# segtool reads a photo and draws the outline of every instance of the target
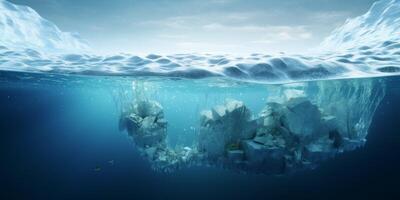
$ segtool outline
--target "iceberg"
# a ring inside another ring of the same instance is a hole
[[[120,124],[121,130],[126,130],[133,140],[136,148],[150,162],[153,169],[164,172],[170,172],[195,165],[220,167],[245,173],[280,174],[287,174],[307,169],[314,169],[322,162],[344,152],[352,151],[363,146],[375,111],[385,95],[385,82],[378,79],[360,79],[356,80],[339,80],[308,82],[282,85],[281,86],[269,85],[264,88],[266,98],[264,107],[260,110],[251,110],[245,102],[230,98],[226,98],[223,104],[217,104],[208,109],[201,110],[191,126],[198,127],[195,131],[195,136],[192,140],[192,145],[186,146],[182,144],[171,145],[168,139],[170,134],[176,134],[167,127],[178,125],[170,122],[171,118],[165,116],[163,103],[148,98],[147,92],[157,92],[145,87],[133,87],[133,98],[119,98],[127,100],[120,103],[122,108]],[[144,85],[140,81],[134,85]],[[209,91],[214,88],[210,86]]]
[[[57,53],[80,52],[85,52],[89,50],[89,47],[86,42],[79,38],[77,33],[62,32],[55,24],[41,17],[38,13],[28,6],[16,5],[4,0],[0,0],[0,46],[2,46],[15,51],[20,50],[31,49],[36,51]]]
[[[353,19],[349,19],[341,26],[334,30],[332,34],[324,40],[321,45],[321,49],[334,51],[341,50],[349,50],[347,49],[355,50],[356,48],[365,49],[378,48],[380,47],[388,50],[391,49],[398,49],[400,40],[400,0],[381,0],[376,2],[375,2],[367,13]]]

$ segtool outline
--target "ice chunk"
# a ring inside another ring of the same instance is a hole
[[[304,157],[307,161],[311,161],[314,164],[330,158],[334,157],[338,151],[333,145],[333,141],[325,137],[311,143],[307,145],[305,148]]]
[[[323,122],[327,128],[329,132],[330,131],[333,131],[337,129],[338,129],[338,125],[339,123],[336,117],[334,116],[326,116],[322,118]]]
[[[358,148],[363,146],[365,144],[366,140],[364,139],[352,139],[344,138],[343,140],[343,144],[342,146],[344,151],[352,151]]]
[[[163,109],[161,105],[157,102],[149,100],[142,100],[144,101],[140,101],[134,105],[134,112],[138,114],[142,118],[146,116],[154,116],[156,117],[163,114]],[[164,116],[160,116],[162,117]]]
[[[200,149],[206,152],[208,156],[216,158],[217,157],[222,157],[225,153],[226,147],[230,144],[236,143],[244,139],[249,139],[254,137],[257,124],[256,121],[251,119],[251,112],[242,102],[235,100],[226,100],[225,104],[216,106],[210,111],[205,111],[201,112],[201,123],[199,141],[199,145]]]
[[[145,147],[147,146],[152,147],[160,145],[164,145],[166,136],[167,126],[167,122],[164,118],[163,110],[161,106],[158,102],[147,100],[149,101],[140,101],[133,105],[133,109],[131,111],[125,119],[128,132],[133,137],[136,144],[141,147]]]
[[[212,110],[212,117],[217,120],[219,120],[225,117],[226,112],[226,108],[225,107],[220,105],[221,106],[215,106]]]
[[[256,171],[261,170],[268,173],[280,173],[284,172],[285,163],[285,159],[284,157],[285,153],[285,149],[281,148],[271,147],[267,147],[263,145],[257,143],[251,140],[246,140],[242,142],[243,149],[245,153],[246,158],[249,163],[249,167]]]
[[[243,160],[244,158],[244,152],[241,150],[229,150],[227,153],[227,157],[229,161],[234,162],[239,162]]]
[[[157,150],[157,148],[155,147],[148,147],[150,148],[146,148],[145,151],[147,157],[152,160],[153,159],[154,159],[155,154]]]
[[[201,115],[200,122],[201,120],[201,126],[206,126],[210,123],[214,121],[213,114],[212,116],[212,111],[206,110],[207,111],[203,111],[199,114]]]
[[[321,114],[317,106],[313,105],[310,101],[305,98],[297,98],[289,100],[286,104],[288,109],[284,109],[284,118],[283,122],[290,132],[301,137],[309,137],[317,134],[321,127]]]
[[[225,105],[226,109],[227,112],[229,113],[236,112],[234,111],[239,112],[246,110],[245,109],[245,107],[243,102],[231,99],[229,100],[227,100]]]

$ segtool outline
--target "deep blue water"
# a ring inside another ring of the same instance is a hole
[[[399,196],[398,183],[400,179],[400,138],[398,125],[400,124],[400,107],[397,103],[400,99],[399,78],[387,78],[387,94],[375,114],[365,147],[352,152],[348,152],[324,163],[317,169],[284,176],[248,175],[220,169],[197,167],[186,169],[168,174],[159,173],[151,170],[148,163],[136,152],[129,137],[124,133],[118,132],[118,114],[109,93],[101,86],[81,87],[50,83],[29,84],[20,80],[13,80],[2,81],[0,85],[0,174],[1,180],[0,199],[217,199],[367,199],[374,198],[395,199]],[[249,107],[258,108],[255,103]],[[258,96],[252,93],[247,95]]]

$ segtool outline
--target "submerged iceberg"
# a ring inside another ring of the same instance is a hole
[[[365,145],[367,133],[375,111],[385,94],[385,82],[378,79],[359,79],[357,80],[348,80],[309,82],[280,85],[270,85],[265,88],[265,106],[260,110],[250,110],[243,101],[232,99],[225,99],[224,103],[199,112],[197,116],[198,120],[192,126],[197,127],[192,145],[186,146],[178,144],[172,146],[168,141],[168,136],[173,133],[167,127],[174,126],[164,114],[164,109],[161,103],[149,98],[145,91],[150,92],[142,87],[134,87],[133,93],[134,97],[128,99],[121,115],[120,124],[121,130],[126,130],[132,138],[136,147],[150,162],[155,170],[167,172],[194,165],[213,166],[249,173],[284,174],[317,167],[321,162],[343,152],[354,150]]]

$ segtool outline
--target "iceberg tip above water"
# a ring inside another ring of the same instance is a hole
[[[334,30],[332,34],[325,39],[321,45],[320,49],[330,50],[334,51],[351,49],[363,47],[374,47],[385,43],[389,45],[395,43],[397,44],[400,40],[400,0],[381,0],[374,3],[368,12],[361,16],[352,19],[348,19],[343,25]]]
[[[34,10],[28,6],[16,5],[4,0],[0,0],[0,45],[14,50],[27,49],[33,49],[37,51],[47,52],[68,53],[74,52],[77,53],[82,51],[86,52],[89,50],[89,46],[81,39],[79,37],[77,33],[62,32],[55,24],[43,18]]]

